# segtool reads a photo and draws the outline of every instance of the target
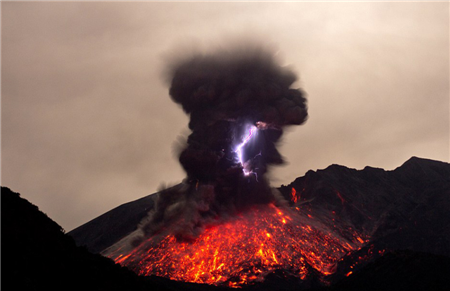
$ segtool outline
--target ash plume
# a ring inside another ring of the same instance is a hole
[[[157,199],[155,209],[140,226],[143,236],[134,240],[134,245],[138,244],[146,237],[162,234],[169,231],[179,239],[187,240],[195,238],[206,227],[254,205],[272,202],[280,204],[282,200],[270,186],[264,175],[271,164],[283,164],[283,159],[276,147],[285,126],[303,124],[307,118],[306,98],[302,90],[290,88],[297,78],[293,72],[282,66],[276,61],[273,52],[262,47],[251,46],[244,48],[218,51],[207,54],[196,54],[178,62],[171,68],[170,77],[171,81],[169,93],[174,102],[181,105],[185,113],[190,116],[189,128],[192,132],[187,139],[186,146],[179,154],[179,160],[187,175],[181,187],[164,190]]]

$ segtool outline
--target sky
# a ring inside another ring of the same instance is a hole
[[[173,150],[179,138],[188,134],[188,118],[179,106],[170,100],[165,72],[173,60],[192,52],[213,50],[237,39],[258,39],[263,45],[272,47],[283,64],[293,69],[300,76],[294,87],[300,87],[307,93],[309,118],[305,125],[287,128],[278,148],[288,164],[270,169],[270,179],[273,186],[289,183],[311,170],[323,169],[334,163],[357,169],[369,166],[393,170],[413,156],[449,162],[449,2],[437,2],[165,2],[7,2],[1,1],[1,185],[9,187],[34,204],[68,231],[119,205],[153,193],[162,187],[178,184],[185,176]]]

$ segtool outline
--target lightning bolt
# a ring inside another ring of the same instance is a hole
[[[249,132],[247,136],[244,139],[237,147],[235,151],[236,155],[237,154],[239,162],[243,168],[244,175],[247,176],[253,172],[251,171],[247,171],[244,167],[243,163],[244,163],[242,155],[242,149],[248,142],[252,137],[256,131],[257,129],[257,127],[252,125],[249,130]]]

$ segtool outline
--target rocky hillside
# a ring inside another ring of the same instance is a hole
[[[18,194],[5,187],[1,187],[2,255],[2,275],[1,286],[2,290],[97,290],[143,290],[211,290],[210,286],[174,282],[166,279],[153,277],[140,277],[131,271],[98,254],[92,254],[83,247],[77,247],[73,239],[64,233],[61,227],[38,209],[38,207],[30,203]]]
[[[322,222],[345,236],[349,228],[356,230],[369,240],[368,245],[374,245],[381,249],[406,249],[450,256],[450,189],[450,165],[446,163],[413,157],[398,168],[392,171],[367,167],[360,171],[336,165],[314,172],[309,170],[304,177],[298,178],[290,184],[280,189],[285,197],[292,200],[292,189],[296,189],[297,203],[290,202],[292,206],[296,206],[309,213]]]

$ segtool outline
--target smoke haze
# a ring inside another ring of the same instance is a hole
[[[289,183],[309,170],[322,169],[334,163],[360,169],[367,165],[389,169],[397,167],[412,156],[449,161],[449,2],[338,2],[285,2],[281,3],[217,2],[208,3],[142,2],[129,3],[107,2],[9,2],[1,3],[2,32],[2,184],[20,193],[61,225],[68,231],[123,203],[140,198],[156,191],[161,182],[177,185],[187,174],[172,153],[172,145],[180,133],[188,130],[189,118],[170,100],[167,83],[161,82],[161,72],[166,66],[172,50],[193,52],[208,51],[205,47],[217,45],[224,35],[257,35],[270,41],[279,63],[294,67],[299,78],[291,88],[301,87],[307,92],[309,117],[305,126],[286,127],[277,149],[287,159],[282,167],[270,167],[266,175],[274,186]]]

